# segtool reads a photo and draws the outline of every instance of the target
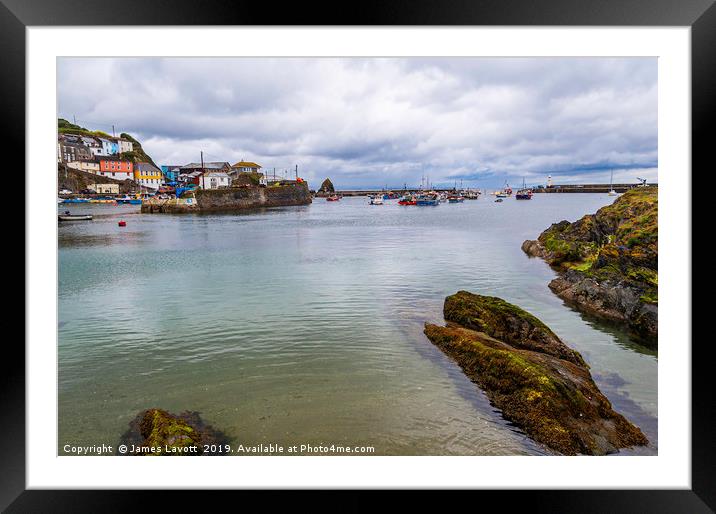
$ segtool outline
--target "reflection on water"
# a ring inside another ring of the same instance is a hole
[[[531,202],[476,200],[430,208],[368,205],[366,198],[347,198],[333,203],[320,200],[309,206],[220,215],[142,215],[136,206],[72,206],[73,213],[92,212],[94,221],[59,224],[59,444],[114,444],[138,411],[155,405],[171,411],[200,410],[204,419],[242,443],[373,445],[379,455],[496,455],[549,453],[502,419],[475,385],[421,333],[425,321],[441,323],[443,297],[460,289],[502,297],[534,313],[588,360],[598,385],[620,411],[641,426],[655,445],[637,452],[656,453],[657,353],[633,346],[620,331],[583,319],[546,288],[554,273],[542,260],[526,258],[519,244],[560,219],[573,220],[612,201],[607,195],[536,195]]]

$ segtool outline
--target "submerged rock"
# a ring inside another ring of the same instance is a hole
[[[609,401],[596,386],[581,355],[568,347],[545,325],[535,317],[518,307],[498,298],[461,291],[445,300],[444,311],[447,327],[426,323],[425,334],[438,347],[457,362],[469,378],[484,390],[493,405],[500,409],[504,417],[523,429],[533,439],[562,454],[571,455],[581,454],[600,455],[616,452],[621,448],[648,444],[648,440],[638,427],[613,410]]]
[[[656,346],[658,333],[658,187],[639,187],[626,192],[611,205],[602,208],[593,215],[587,215],[573,223],[564,221],[554,224],[542,233],[537,240],[526,240],[521,249],[528,255],[544,259],[561,274],[549,284],[550,289],[575,308],[592,315],[626,325],[637,339],[648,346]]]
[[[221,445],[229,443],[228,437],[223,433],[204,423],[198,412],[188,411],[175,415],[160,409],[152,408],[141,412],[130,422],[128,431],[124,433],[119,442],[128,447],[126,455],[205,455],[224,454],[219,450],[209,448],[205,450],[205,445]]]

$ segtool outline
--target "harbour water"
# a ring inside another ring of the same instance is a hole
[[[421,332],[425,321],[441,323],[443,298],[461,289],[503,298],[532,312],[586,358],[596,382],[618,410],[642,429],[653,444],[621,454],[655,454],[657,450],[657,353],[632,343],[622,331],[587,318],[566,306],[546,286],[556,274],[541,260],[528,258],[519,248],[524,239],[533,239],[552,223],[565,219],[572,221],[615,200],[605,194],[535,195],[532,200],[494,203],[491,197],[434,207],[400,207],[395,200],[371,207],[365,197],[344,198],[337,203],[316,199],[312,205],[222,215],[140,215],[139,206],[72,205],[72,213],[93,213],[94,221],[58,224],[59,268],[59,427],[58,454],[65,445],[116,444],[129,421],[144,408],[157,407],[173,412],[199,411],[206,422],[226,432],[235,444],[328,445],[373,446],[378,455],[525,455],[550,453],[501,418],[484,396]]]

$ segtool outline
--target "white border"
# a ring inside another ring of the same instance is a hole
[[[325,487],[331,487],[598,488],[690,488],[690,402],[690,169],[690,28],[267,28],[32,28],[27,29],[27,191],[28,249],[27,303],[27,488],[136,488]],[[49,422],[57,413],[56,388],[57,271],[52,256],[56,255],[56,221],[54,169],[56,165],[56,56],[109,56],[503,56],[659,56],[659,181],[661,193],[660,239],[661,243],[660,325],[659,394],[659,456],[647,457],[270,457],[158,459],[56,457],[56,426]]]

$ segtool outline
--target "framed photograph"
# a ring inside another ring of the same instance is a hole
[[[11,148],[21,148],[26,206],[26,341],[5,367],[2,508],[11,511],[130,509],[137,489],[456,489],[513,496],[519,501],[570,512],[578,501],[588,511],[711,512],[716,504],[707,351],[691,342],[691,161],[704,155],[713,108],[716,9],[711,2],[592,2],[410,3],[410,8],[371,3],[317,18],[304,5],[279,9],[217,2],[161,2],[94,3],[1,1],[0,18],[6,60],[2,99]]]

